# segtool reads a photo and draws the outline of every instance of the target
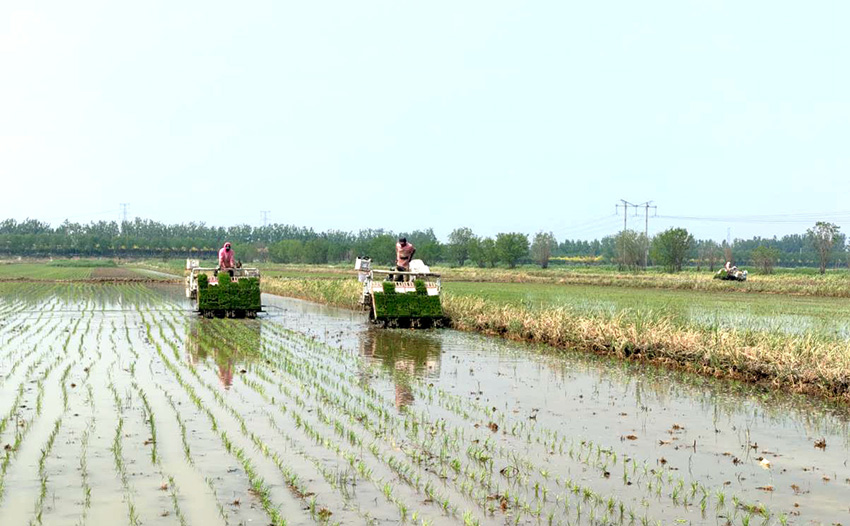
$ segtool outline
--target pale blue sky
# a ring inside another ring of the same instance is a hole
[[[443,240],[454,227],[469,226],[477,233],[553,231],[558,238],[592,238],[614,233],[623,225],[613,206],[622,198],[637,204],[652,199],[661,217],[649,220],[651,233],[677,224],[704,238],[744,237],[803,232],[820,217],[850,229],[850,2],[844,1],[485,2],[4,2],[0,8],[0,168],[6,217],[81,221],[119,218],[119,203],[129,203],[129,215],[169,222],[203,221],[212,225],[261,224],[261,210],[269,210],[269,221],[329,229],[387,228],[397,231],[432,227]]]

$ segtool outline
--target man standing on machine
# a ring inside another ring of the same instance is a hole
[[[396,246],[396,253],[397,257],[396,266],[396,270],[405,272],[409,271],[410,262],[416,250],[414,246],[410,243],[408,243],[405,237],[400,237]],[[404,281],[404,276],[402,275],[397,275],[396,281]]]

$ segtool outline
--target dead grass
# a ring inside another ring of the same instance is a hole
[[[538,342],[561,348],[583,350],[636,360],[646,360],[717,377],[727,377],[768,384],[774,387],[818,394],[850,402],[850,342],[807,335],[793,335],[729,329],[703,330],[678,326],[668,317],[643,313],[623,312],[613,315],[577,316],[574,311],[561,308],[529,310],[522,307],[494,304],[483,299],[445,295],[443,305],[455,328],[492,334],[523,341]]]
[[[622,311],[615,314],[578,314],[570,308],[531,309],[521,306],[501,304],[490,300],[447,294],[443,296],[444,311],[456,329],[496,335],[520,341],[537,342],[563,349],[587,351],[633,360],[647,361],[716,377],[732,378],[839,399],[850,402],[850,342],[807,334],[781,334],[763,331],[685,327],[676,324],[671,316],[652,312]],[[268,278],[263,281],[263,291],[353,309],[357,309],[361,284],[354,280]]]
[[[283,296],[298,298],[335,306],[352,309],[359,309],[359,299],[362,289],[362,284],[350,278],[346,279],[308,279],[264,277],[261,282],[262,291]]]

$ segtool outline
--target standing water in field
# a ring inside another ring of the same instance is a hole
[[[850,413],[846,407],[730,381],[719,381],[653,367],[453,331],[376,330],[356,321],[350,312],[297,301],[277,299],[282,324],[306,327],[313,336],[358,353],[372,368],[375,381],[387,396],[395,396],[397,406],[406,405],[450,418],[459,418],[434,406],[456,405],[477,419],[472,425],[487,425],[486,411],[474,415],[474,409],[489,408],[493,415],[505,415],[512,429],[501,428],[490,437],[506,446],[526,451],[538,471],[545,470],[550,477],[577,477],[593,488],[608,488],[621,498],[632,492],[639,509],[654,510],[652,518],[714,524],[719,500],[733,505],[717,522],[812,524],[850,523]],[[568,437],[574,454],[540,454],[539,437]],[[635,468],[648,483],[634,484],[626,473]],[[629,468],[614,464],[614,458],[636,460]],[[619,478],[619,488],[609,481]]]
[[[0,288],[0,524],[96,525],[101,524],[229,525],[250,524],[568,524],[572,525],[651,524],[850,524],[848,411],[806,398],[594,357],[447,330],[376,330],[362,314],[264,295],[267,314],[255,320],[202,319],[193,314],[179,286],[3,283]]]

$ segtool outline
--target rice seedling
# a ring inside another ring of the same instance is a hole
[[[135,286],[126,291],[139,310],[120,313],[98,324],[90,313],[100,314],[104,304],[91,300],[90,286],[68,293],[67,302],[80,301],[88,313],[63,325],[47,320],[48,307],[39,311],[38,335],[52,334],[53,349],[35,343],[39,336],[19,336],[0,320],[0,345],[7,335],[16,342],[13,352],[0,353],[0,385],[7,384],[0,417],[5,417],[29,366],[39,360],[22,399],[33,403],[24,421],[36,413],[40,375],[54,362],[52,376],[42,382],[42,415],[55,415],[54,407],[77,409],[80,400],[95,400],[97,390],[71,388],[69,383],[98,378],[100,358],[117,360],[113,394],[115,413],[123,413],[125,435],[141,431],[154,440],[146,450],[154,466],[168,450],[158,440],[180,434],[173,451],[205,479],[221,516],[237,522],[241,512],[224,498],[227,483],[198,459],[235,458],[240,469],[232,477],[248,477],[243,461],[253,464],[251,488],[268,488],[270,506],[279,507],[274,487],[291,480],[294,490],[305,493],[304,507],[317,523],[330,520],[322,504],[328,495],[336,492],[346,504],[332,519],[359,517],[364,523],[376,508],[382,518],[427,523],[444,509],[451,522],[462,522],[467,512],[510,522],[586,524],[591,513],[594,521],[623,524],[657,508],[668,509],[696,521],[734,514],[723,491],[679,475],[672,467],[656,463],[656,458],[644,459],[614,441],[573,436],[547,421],[532,419],[459,392],[445,392],[446,384],[415,376],[405,377],[403,386],[417,402],[398,408],[387,385],[390,373],[366,364],[349,350],[321,343],[264,319],[242,325],[263,327],[257,338],[247,328],[215,321],[198,335],[173,303]],[[212,357],[224,347],[255,349],[249,358],[234,357],[232,385],[218,386],[223,365]],[[97,495],[96,477],[86,480],[92,462],[84,444],[90,434],[83,431],[79,447],[80,481]],[[126,521],[141,521],[141,501],[131,486]],[[130,473],[129,459],[139,459],[123,437],[123,462]],[[172,507],[180,502],[180,488],[164,474],[171,490]],[[618,462],[623,465],[620,481],[605,480]],[[11,438],[26,432],[27,422],[13,435],[14,415],[5,428]],[[621,500],[611,487],[613,481],[629,497]],[[84,487],[78,499],[84,522]],[[211,358],[197,360],[195,346]],[[159,415],[166,404],[175,418]],[[393,489],[389,499],[381,489],[388,483]],[[103,353],[93,347],[103,338]],[[82,365],[67,368],[73,357]],[[62,309],[64,299],[52,302]],[[752,518],[766,520],[759,511]]]
[[[46,470],[46,463],[62,423],[61,417],[54,422],[53,428],[46,444],[42,450],[38,463],[38,469],[40,481],[40,491],[36,503],[34,512],[35,516],[30,522],[31,525],[42,524],[43,511],[44,507],[44,503],[47,496],[47,488],[48,478]]]

